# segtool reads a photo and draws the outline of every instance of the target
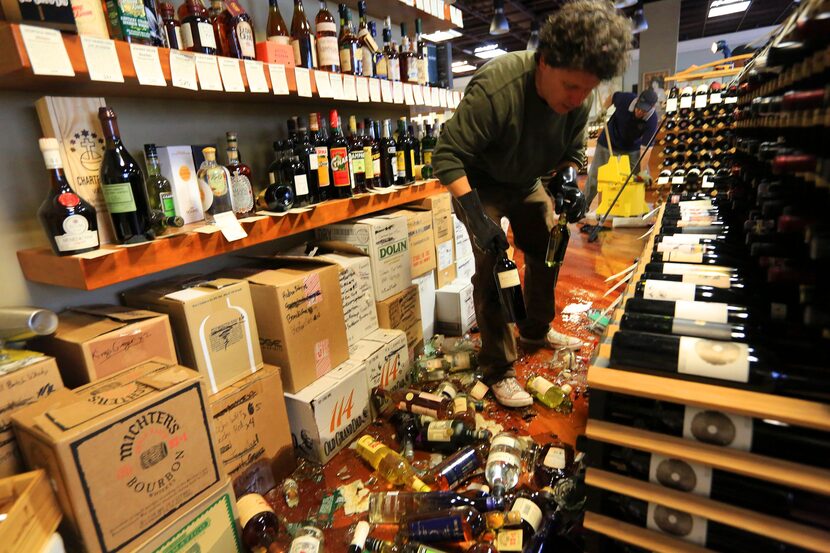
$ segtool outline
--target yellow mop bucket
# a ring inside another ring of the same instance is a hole
[[[597,181],[598,191],[602,194],[600,204],[597,209],[597,213],[605,213],[630,174],[630,161],[627,155],[616,156],[612,154],[608,163],[599,167]],[[621,217],[631,217],[646,214],[649,210],[645,200],[645,183],[636,181],[632,178],[611,210],[610,215]]]

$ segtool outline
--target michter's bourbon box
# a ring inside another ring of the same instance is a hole
[[[203,495],[221,487],[227,481],[214,445],[206,393],[202,378],[194,371],[168,362],[152,360],[72,391],[64,389],[13,414],[13,422],[21,450],[30,467],[46,469],[53,482],[63,514],[89,552],[133,551],[200,501]]]
[[[105,98],[83,97],[63,97],[47,96],[35,101],[36,109],[44,137],[55,137],[60,145],[65,174],[69,183],[75,192],[95,207],[97,213],[99,238],[102,244],[114,242],[114,235],[111,222],[100,184],[100,168],[106,143],[98,118],[98,108],[105,106]]]

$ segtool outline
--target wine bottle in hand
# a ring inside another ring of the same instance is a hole
[[[516,264],[506,256],[506,251],[499,256],[494,266],[494,276],[499,290],[499,294],[503,313],[507,322],[517,323],[527,318],[523,295],[518,270]]]

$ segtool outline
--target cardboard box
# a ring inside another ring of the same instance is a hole
[[[38,353],[19,350],[0,350],[0,355],[7,356],[6,362],[0,365],[0,478],[23,472],[24,468],[11,425],[11,414],[16,410],[31,404],[50,395],[64,386],[55,359]]]
[[[349,360],[336,369],[296,394],[285,393],[286,404],[293,440],[299,454],[313,461],[325,464],[340,450],[353,440],[370,423],[371,418],[365,366],[361,363],[353,360]]]
[[[422,332],[424,340],[429,340],[435,333],[435,303],[436,291],[434,270],[419,277],[413,279],[413,284],[418,286]]]
[[[227,480],[215,449],[203,378],[190,369],[163,361],[149,361],[73,391],[64,389],[13,414],[12,419],[21,450],[29,466],[44,469],[48,472],[65,517],[88,552],[133,551],[146,539],[175,520],[176,515],[194,506],[202,494],[222,485]]]
[[[261,493],[270,489],[292,472],[296,465],[281,381],[280,368],[266,364],[261,370],[239,381],[210,397],[210,406],[217,446],[221,462],[232,481],[237,497],[252,492]]]
[[[400,389],[408,385],[411,380],[412,362],[409,354],[405,332],[398,330],[392,330],[380,329],[361,341],[351,351],[351,360],[364,364],[368,390],[371,398],[374,388],[382,388],[389,391]],[[379,412],[383,411],[384,404],[377,404],[372,400],[371,405],[372,420],[378,416]]]
[[[454,336],[461,336],[470,330],[476,323],[475,307],[473,297],[473,288],[471,284],[457,282],[436,291],[436,306],[437,332]]]
[[[74,388],[108,376],[152,358],[159,358],[177,362],[171,326],[166,314],[114,305],[92,305],[72,308],[60,313],[57,331],[53,335],[40,338],[32,342],[33,347],[57,358],[64,381],[68,387]]]
[[[281,257],[260,260],[260,266],[226,270],[224,274],[244,279],[250,284],[264,358],[268,363],[281,366],[284,389],[292,393],[299,391],[337,366],[348,358],[348,346],[339,279],[340,267],[328,261],[304,257]]]
[[[392,216],[404,216],[407,220],[410,256],[411,262],[411,276],[415,278],[435,269],[436,265],[436,255],[431,212],[419,210],[398,210],[388,214]]]
[[[364,337],[378,328],[377,312],[375,305],[371,266],[369,257],[353,246],[344,244],[339,247],[340,251],[315,256],[337,264],[341,267],[339,278],[348,345],[350,348]]]
[[[201,200],[201,196],[197,180],[197,172],[192,153],[191,146],[186,145],[172,146],[157,147],[158,158],[162,175],[170,181],[176,213],[187,224],[204,220],[204,212]]]
[[[356,246],[369,255],[372,269],[372,278],[375,291],[375,301],[382,301],[403,290],[411,284],[411,268],[409,254],[407,221],[404,217],[388,217],[366,218],[350,222],[329,225],[315,230],[315,238],[320,241],[342,241]]]
[[[49,542],[61,519],[61,512],[45,471],[38,470],[0,479],[0,502],[2,506],[3,521],[0,525],[0,553],[40,552]]]
[[[475,261],[473,257],[456,260],[457,275],[455,281],[458,282],[463,282],[468,284],[472,282],[472,278],[475,273]]]
[[[236,498],[230,483],[226,482],[221,488],[207,494],[203,500],[175,520],[170,526],[148,541],[139,549],[140,553],[241,553],[248,550],[242,548],[238,533],[238,517],[236,507]]]
[[[454,212],[452,216],[454,228],[454,258],[457,264],[461,260],[471,258],[473,257],[473,248],[470,236],[465,226]]]
[[[414,360],[414,351],[417,343],[423,340],[423,332],[420,313],[420,303],[417,285],[411,285],[402,292],[386,300],[377,302],[378,317],[380,328],[385,329],[398,329],[404,331],[407,337],[407,344],[410,351],[410,355]]]
[[[454,263],[454,230],[452,216],[451,197],[449,193],[439,193],[408,205],[411,207],[426,210],[432,214],[434,239],[436,250],[436,286],[440,288],[452,282],[456,276],[456,271]]]
[[[122,300],[128,305],[144,307],[168,314],[174,332],[179,358],[184,365],[196,369],[205,376],[210,393],[215,393],[260,368],[263,363],[249,284],[245,281],[222,278],[211,279],[189,275],[155,283],[122,292]]]

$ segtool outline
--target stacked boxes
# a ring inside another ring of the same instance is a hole
[[[377,302],[378,319],[380,328],[385,329],[396,329],[405,331],[410,359],[414,360],[420,347],[422,351],[424,338],[421,320],[420,304],[418,286],[413,284],[401,292],[383,301]]]
[[[425,210],[431,213],[436,255],[436,286],[440,288],[452,282],[456,276],[456,269],[454,257],[454,231],[452,217],[451,197],[449,193],[440,193],[408,205],[412,208]]]

